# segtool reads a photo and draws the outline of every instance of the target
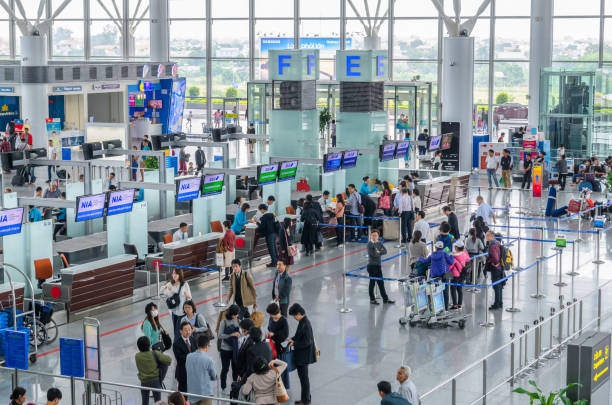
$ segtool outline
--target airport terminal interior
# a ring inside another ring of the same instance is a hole
[[[358,405],[609,404],[612,315],[612,17],[612,0],[141,0],[0,0],[0,402],[14,405],[353,404]]]

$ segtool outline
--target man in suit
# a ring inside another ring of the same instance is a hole
[[[265,237],[269,254],[271,258],[271,263],[266,266],[268,267],[276,267],[278,259],[277,242],[277,223],[274,214],[268,212],[268,205],[264,204],[260,204],[258,208],[262,215],[260,221],[258,231],[260,235]]]
[[[232,301],[241,308],[243,314],[246,307],[253,305],[253,310],[256,310],[256,292],[253,279],[249,272],[241,270],[241,266],[239,258],[232,261],[232,266],[233,272],[230,278],[230,284],[226,302],[228,304]]]
[[[179,334],[175,338],[172,348],[177,362],[175,373],[175,377],[178,382],[178,390],[182,392],[187,392],[187,382],[186,361],[187,355],[195,351],[197,348],[196,342],[191,334],[192,330],[190,323],[185,321],[180,324]]]
[[[456,240],[460,240],[461,236],[459,228],[457,215],[451,210],[450,206],[444,206],[443,208],[443,212],[447,217],[447,222],[449,223],[450,227],[451,228],[450,233],[455,239]]]
[[[197,171],[198,173],[201,172],[204,167],[206,163],[206,159],[205,154],[201,147],[202,146],[198,146],[196,152],[195,151],[195,156]]]
[[[287,317],[288,306],[290,299],[290,294],[292,286],[292,280],[290,276],[287,272],[285,263],[282,260],[277,262],[277,272],[275,276],[272,291],[272,299],[279,304],[282,316]]]

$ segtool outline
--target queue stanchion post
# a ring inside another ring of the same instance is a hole
[[[398,243],[395,247],[399,249],[403,248],[402,247],[402,224],[401,213],[399,214],[398,227]]]
[[[160,272],[161,262],[160,260],[156,260],[154,263],[154,267],[156,274],[156,285],[157,293],[156,297],[159,301],[160,297],[160,285],[159,287],[160,279]]]
[[[544,228],[542,225],[540,228],[540,237],[541,241],[539,242],[540,244],[540,256],[536,258],[538,259],[542,259],[545,257],[544,254]]]
[[[516,307],[515,302],[515,298],[516,294],[515,289],[516,289],[515,282],[516,274],[513,274],[511,278],[511,288],[512,292],[511,301],[511,307],[507,308],[506,309],[507,312],[511,312],[512,313],[516,312],[520,312],[520,309]]]
[[[593,264],[597,264],[598,265],[606,263],[604,261],[600,259],[600,239],[601,233],[600,229],[597,229],[596,238],[595,237],[596,249],[596,260],[592,261]]]
[[[343,269],[342,292],[342,308],[340,309],[340,313],[347,313],[352,312],[352,309],[348,308],[346,304],[346,279],[347,277],[346,268],[346,220],[344,214],[343,217],[343,233],[344,237],[343,250]]]
[[[541,259],[537,259],[536,264],[536,293],[532,294],[531,295],[532,298],[537,299],[542,299],[546,297],[545,295],[540,292],[541,276],[541,265],[542,261]]]
[[[560,248],[559,253],[557,258],[557,262],[559,277],[558,282],[554,284],[555,286],[562,287],[567,286],[567,283],[563,282],[562,277],[563,272],[562,269],[562,258],[563,248]]]
[[[212,305],[219,308],[223,308],[227,306],[227,305],[224,301],[223,303],[222,284],[222,278],[221,274],[222,272],[223,266],[217,266],[218,268],[218,299],[216,303]]]
[[[519,226],[519,234],[517,242],[517,260],[514,269],[516,271],[521,269],[520,263],[521,257],[521,244],[520,229],[520,225]],[[519,223],[520,224],[520,220]]]
[[[488,284],[485,284],[485,289],[484,287],[485,295],[485,317],[484,321],[480,323],[480,326],[485,327],[492,327],[496,324],[490,320],[489,311],[489,297]]]
[[[579,273],[575,271],[576,261],[576,243],[574,240],[572,243],[572,271],[566,274],[572,277],[579,275]]]
[[[472,279],[471,281],[472,287],[466,289],[466,292],[470,292],[476,294],[480,293],[480,289],[475,286],[476,284],[476,274],[478,270],[478,266],[479,262],[478,262],[480,258],[476,257],[474,257],[471,262],[472,266]]]

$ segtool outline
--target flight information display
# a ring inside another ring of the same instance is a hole
[[[202,187],[202,196],[208,196],[220,194],[222,193],[224,183],[224,179],[225,173],[220,173],[222,174],[205,175]]]
[[[331,153],[330,154],[326,154],[324,157],[324,172],[331,172],[339,170],[341,167],[343,153]]]
[[[356,150],[352,150],[348,151],[343,151],[342,163],[341,165],[343,169],[352,168],[356,166],[357,162],[358,152],[360,151]]]
[[[382,162],[392,160],[395,158],[395,153],[397,144],[395,143],[390,143],[386,144],[380,145],[379,152],[379,160]]]
[[[0,211],[0,236],[5,236],[20,233],[22,225],[23,219],[24,208],[22,206],[18,208],[8,209]]]
[[[440,148],[441,140],[442,136],[440,135],[436,136],[431,137],[429,145],[429,151],[435,151],[439,149]]]
[[[281,162],[280,169],[278,177],[278,182],[283,181],[292,180],[296,178],[297,171],[298,165],[298,160],[294,161]]]
[[[101,194],[91,195],[85,196],[81,196],[77,198],[77,208],[75,221],[77,222],[95,219],[103,217],[104,213],[104,209],[106,204],[106,194],[105,193]]]
[[[107,216],[108,216],[130,212],[132,211],[134,198],[134,189],[123,190],[113,191],[109,192],[108,198],[107,211]]]
[[[184,201],[188,201],[199,197],[200,186],[202,178],[200,177],[196,177],[192,178],[184,179],[179,180],[177,185],[176,200],[177,202]]]
[[[264,165],[258,166],[257,171],[258,185],[263,185],[268,184],[275,183],[277,179],[279,164],[272,164],[270,165]]]
[[[395,154],[395,158],[398,159],[404,158],[407,154],[410,146],[410,142],[406,141],[402,142],[398,142]]]

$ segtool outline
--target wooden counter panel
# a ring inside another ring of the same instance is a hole
[[[174,249],[172,253],[168,252],[168,257],[172,257],[170,264],[192,267],[211,267],[215,265],[215,256],[218,239],[213,239],[215,240],[206,241],[181,247]],[[183,269],[184,278],[189,279],[198,277],[203,275],[203,271]],[[171,268],[167,275],[167,279],[169,280],[171,271]]]
[[[7,308],[12,306],[12,295],[10,291],[6,291],[8,292],[0,293],[0,303],[2,304],[3,308]],[[24,290],[23,286],[19,288],[15,289],[15,296],[17,303],[16,307],[20,310],[23,309]]]

